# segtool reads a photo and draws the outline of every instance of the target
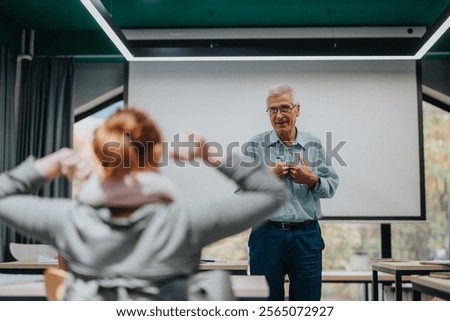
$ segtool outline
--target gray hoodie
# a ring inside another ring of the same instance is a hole
[[[158,284],[174,277],[193,275],[198,269],[201,249],[210,243],[242,231],[265,220],[282,204],[286,197],[285,187],[282,182],[266,170],[262,165],[250,168],[240,166],[241,157],[234,156],[217,169],[236,182],[243,192],[239,196],[233,195],[221,199],[211,200],[206,197],[202,202],[177,201],[169,202],[152,202],[139,206],[128,218],[114,218],[107,203],[98,197],[94,201],[44,198],[25,194],[33,193],[45,180],[38,172],[31,157],[15,169],[0,175],[0,219],[17,229],[57,248],[67,263],[72,276],[66,284],[65,299],[78,300],[127,299],[153,299]],[[93,184],[85,184],[84,195],[106,193]],[[163,192],[170,190],[163,186]]]

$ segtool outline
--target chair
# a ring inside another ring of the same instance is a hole
[[[44,272],[44,280],[46,295],[48,301],[56,301],[61,300],[63,295],[64,289],[64,281],[68,276],[68,272],[55,268],[47,268]]]
[[[39,261],[40,257],[43,258],[47,258],[56,259],[58,254],[57,250],[53,247],[49,245],[43,244],[22,244],[13,242],[9,244],[9,248],[12,255],[16,260],[21,261],[25,261],[30,260],[35,261]]]

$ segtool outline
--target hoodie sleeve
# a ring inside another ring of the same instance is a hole
[[[267,170],[263,164],[257,164],[244,160],[239,154],[231,154],[223,164],[217,168],[223,174],[237,183],[241,191],[238,195],[234,195],[216,200],[210,200],[200,203],[192,205],[189,210],[191,234],[191,241],[193,245],[201,247],[220,239],[235,234],[263,221],[282,205],[287,196],[284,184],[276,177]]]
[[[35,192],[41,184],[45,183],[45,178],[41,176],[34,165],[35,160],[32,156],[27,158],[24,162],[15,168],[8,172],[0,174],[0,199],[7,196],[11,195],[24,194],[29,194]]]

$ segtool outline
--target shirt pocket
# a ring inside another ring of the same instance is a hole
[[[296,196],[300,197],[301,198],[305,198],[307,197],[309,192],[310,192],[310,188],[307,185],[303,184],[297,184],[296,189]]]

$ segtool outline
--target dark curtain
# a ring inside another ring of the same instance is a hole
[[[18,115],[16,159],[17,164],[26,159],[30,154],[38,158],[53,152],[63,147],[71,147],[72,143],[73,111],[74,79],[74,64],[72,58],[56,58],[35,58],[31,61],[22,61],[22,67],[19,108]],[[55,197],[70,197],[71,191],[71,184],[66,179],[60,179],[51,183],[47,183],[39,192],[40,196]],[[19,243],[36,243],[33,239],[9,229],[6,234],[9,239]],[[8,250],[5,259],[12,260]]]
[[[16,67],[16,55],[12,54],[6,47],[0,44],[0,172],[10,169],[16,165],[15,119],[14,98]],[[6,256],[6,246],[11,241],[9,238],[8,227],[0,221],[0,261],[4,261]]]
[[[22,66],[21,97],[17,138],[18,142],[17,157],[18,162],[23,162],[30,154],[39,158],[55,151],[63,147],[71,147],[72,143],[73,111],[74,76],[74,66],[72,58],[36,58],[31,61],[24,61]],[[56,197],[70,197],[70,185],[67,180],[61,180],[45,185],[40,195]]]

